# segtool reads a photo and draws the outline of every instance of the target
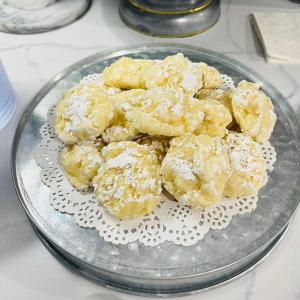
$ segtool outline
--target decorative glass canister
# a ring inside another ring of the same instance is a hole
[[[126,25],[135,30],[148,35],[164,37],[183,37],[197,34],[207,30],[215,24],[219,18],[220,14],[220,0],[123,0],[120,2],[119,13],[121,18]]]

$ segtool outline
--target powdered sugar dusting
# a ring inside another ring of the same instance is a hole
[[[171,167],[174,171],[176,173],[184,179],[187,180],[196,180],[196,178],[194,174],[192,165],[188,163],[188,162],[184,160],[179,158],[175,158],[169,159],[168,158],[163,162],[164,166],[166,164],[170,164]]]
[[[183,104],[181,103],[177,103],[171,108],[171,112],[176,116],[180,116],[178,117],[182,116],[183,112]]]
[[[263,160],[261,150],[258,144],[254,142],[251,138],[244,136],[240,134],[231,134],[227,137],[227,141],[229,150],[229,154],[233,168],[238,171],[244,173],[253,174],[254,177],[257,169],[261,168],[261,164]]]
[[[73,95],[68,101],[68,107],[64,113],[64,116],[68,118],[69,120],[65,129],[69,132],[75,131],[78,127],[78,126],[84,122],[86,113],[87,112],[88,102],[87,95]]]
[[[247,106],[248,104],[247,93],[245,92],[238,92],[240,93],[235,92],[233,96],[233,101],[234,101],[239,104],[243,106]]]
[[[83,85],[92,84],[96,85],[109,95],[114,95],[117,93],[121,92],[121,89],[114,87],[109,87],[104,85],[103,74],[101,73],[92,73],[83,78],[79,83]]]
[[[96,155],[88,154],[88,157],[89,165],[93,167],[97,165],[101,165],[103,162],[103,161],[100,155]]]
[[[106,164],[107,168],[123,168],[127,166],[133,166],[136,164],[137,160],[136,161],[137,150],[134,148],[127,148],[117,156],[116,157],[109,160],[108,160]]]
[[[181,83],[181,85],[185,90],[190,91],[195,91],[199,85],[197,75],[189,71],[188,71],[183,74],[183,79]]]
[[[58,146],[62,146],[57,139],[50,139],[51,135],[45,134],[44,130],[52,127],[47,123],[41,131],[42,141],[42,147],[39,151],[38,162],[42,167],[42,180],[50,189],[51,196],[50,199],[51,204],[54,208],[63,213],[70,213],[76,222],[82,227],[95,228],[103,239],[114,244],[126,244],[137,240],[141,243],[150,246],[154,246],[166,241],[171,241],[183,245],[191,245],[202,239],[210,228],[219,229],[223,228],[228,225],[230,220],[233,215],[252,211],[256,207],[257,197],[246,199],[224,199],[214,207],[212,207],[200,213],[196,210],[192,210],[187,206],[180,206],[177,202],[164,198],[155,210],[144,218],[137,220],[118,220],[109,216],[106,210],[96,202],[93,194],[83,196],[76,192],[63,176],[63,174],[57,162],[57,152]],[[138,175],[142,173],[143,169],[143,164],[137,163],[134,168],[129,167],[122,170],[109,170],[108,175],[105,181],[105,185],[110,185],[115,194],[112,198],[118,198],[127,197],[124,193],[127,187],[122,178],[124,171],[134,169],[138,171]],[[275,160],[274,155],[269,144],[265,144],[263,149],[264,157],[267,163],[271,165]],[[135,180],[139,187],[144,181],[135,176]],[[122,184],[113,184],[117,181],[115,174],[122,176],[121,181],[116,182]],[[179,229],[173,234],[169,234],[170,229],[174,230],[174,226]],[[152,172],[144,172],[142,176],[150,177]],[[48,169],[49,163],[56,168],[54,171]],[[183,197],[180,202],[185,205],[187,199]],[[53,195],[58,195],[63,186],[63,193],[57,197]],[[53,178],[53,174],[62,174]],[[186,235],[188,230],[193,235]],[[142,195],[149,194],[146,190]],[[135,234],[132,234],[132,229],[134,229]],[[129,188],[129,192],[135,189]],[[104,169],[105,162],[101,168]],[[120,187],[124,185],[125,190]],[[201,235],[196,236],[196,232]],[[116,187],[114,190],[112,184]]]

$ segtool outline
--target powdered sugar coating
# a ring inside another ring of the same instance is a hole
[[[115,112],[115,115],[112,121],[112,125],[106,128],[102,135],[101,135],[103,140],[107,143],[122,141],[131,140],[138,136],[139,132],[133,125],[132,123],[127,120],[126,119],[124,114],[122,113]]]
[[[154,88],[148,90],[138,89],[121,92],[113,98],[117,108],[116,110],[125,114],[125,118],[140,132],[152,135],[179,136],[187,132],[194,132],[202,121],[203,115],[200,109],[200,105],[198,101],[178,90],[166,88]]]
[[[96,175],[99,167],[102,165],[103,161],[102,157],[101,152],[103,145],[102,143],[88,142],[84,142],[76,145],[69,146],[63,149],[60,156],[60,162],[70,183],[76,188],[80,190],[90,187],[93,179]]]
[[[255,84],[242,82],[234,91],[217,89],[222,85],[222,77],[216,69],[203,63],[194,63],[179,53],[157,61],[126,58],[122,58],[104,70],[104,74],[91,75],[92,84],[87,80],[69,91],[58,106],[56,117],[56,130],[60,138],[71,144],[86,140],[95,140],[101,138],[109,145],[102,150],[102,155],[107,158],[94,181],[96,193],[102,205],[108,209],[110,213],[119,218],[128,218],[140,216],[152,210],[157,202],[161,187],[156,173],[162,163],[165,188],[181,203],[195,207],[206,207],[218,201],[221,197],[226,179],[230,174],[228,156],[220,139],[208,137],[223,137],[235,122],[233,116],[238,114],[239,110],[248,109],[250,101],[248,90],[259,90]],[[231,164],[236,173],[250,174],[250,170],[260,169],[257,162],[249,163],[247,171],[243,170],[244,163],[253,153],[248,148],[242,154],[238,151],[229,151]],[[253,123],[251,128],[246,132],[245,127],[241,126],[244,133],[258,139],[267,136],[270,130],[263,122]],[[266,120],[273,121],[276,117],[266,100],[257,102],[256,110],[262,110]],[[94,155],[86,155],[86,163],[92,168],[100,165],[99,159]],[[249,189],[252,184],[251,179],[241,182],[240,186]],[[138,140],[142,148],[134,142],[127,142],[135,139],[142,134],[148,135]],[[154,161],[155,172],[150,168],[149,157]],[[80,144],[82,155],[86,153],[85,145]],[[171,142],[169,151],[168,139],[175,137]],[[234,111],[232,102],[233,97],[236,105]],[[120,88],[131,90],[121,92]],[[94,113],[97,122],[91,117]],[[102,110],[96,108],[101,104]],[[194,137],[191,133],[200,135]],[[115,154],[122,148],[121,153]],[[243,122],[239,118],[239,125]]]
[[[91,84],[97,85],[101,90],[109,95],[113,95],[117,93],[121,92],[121,89],[119,88],[107,86],[104,84],[103,73],[92,73],[94,74],[89,74],[89,75],[84,77],[80,82],[80,84],[86,85]]]
[[[108,95],[101,91],[98,86],[91,84],[87,85],[79,85],[69,90],[58,104],[56,110],[55,115],[54,126],[58,137],[68,144],[73,144],[81,140],[95,140],[103,132],[113,119],[114,115],[114,108],[110,100]]]
[[[144,88],[146,87],[143,78],[143,74],[147,68],[151,67],[155,63],[151,60],[138,59],[134,59],[127,57],[122,57],[108,67],[104,69],[103,76],[104,84],[111,87],[115,87],[123,89],[131,89]]]
[[[134,142],[122,142],[112,143],[103,149],[102,153],[104,160],[104,164],[100,167],[97,175],[94,179],[94,186],[96,194],[100,204],[104,206],[110,213],[120,219],[124,219],[142,216],[152,211],[158,203],[161,191],[160,170],[160,166],[156,157],[149,149],[148,147],[140,145]]]
[[[136,140],[136,142],[142,145],[149,147],[150,151],[155,154],[159,162],[161,162],[165,156],[170,146],[169,144],[170,140],[170,138],[162,136],[150,136],[146,135],[141,137]]]
[[[261,151],[261,147],[249,137],[246,136],[240,133],[229,132],[225,139],[225,144],[228,150],[232,168],[232,173],[225,186],[224,195],[231,197],[238,197],[256,195],[260,189],[267,181],[266,165]]]
[[[151,88],[158,87],[178,89],[193,96],[198,90],[202,88],[203,84],[202,79],[202,70],[199,64],[193,63],[181,53],[171,56],[166,57],[164,60],[157,62],[145,70],[143,74],[143,78],[145,83],[146,88],[150,89]]]
[[[241,81],[238,86],[232,92],[232,106],[234,115],[236,120],[240,127],[242,132],[246,135],[250,136],[256,141],[261,143],[266,142],[269,138],[273,130],[276,120],[276,116],[274,112],[274,108],[270,99],[263,92],[259,90],[260,86],[258,84],[245,81]]]
[[[162,163],[162,178],[163,184],[167,191],[174,196],[176,200],[183,204],[198,208],[203,208],[215,203],[221,199],[223,191],[231,170],[229,160],[226,149],[219,138],[214,138],[204,135],[196,135],[187,134],[181,137],[175,138],[170,142],[171,146],[166,155]]]

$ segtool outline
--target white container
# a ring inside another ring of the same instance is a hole
[[[29,10],[41,9],[57,1],[55,0],[4,0],[4,4],[5,3],[10,6],[15,8]]]
[[[1,60],[0,61],[0,130],[1,130],[5,127],[12,117],[15,110],[16,103],[15,96],[13,92],[12,88]]]

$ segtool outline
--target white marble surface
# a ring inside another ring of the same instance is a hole
[[[177,42],[195,45],[221,52],[240,61],[256,70],[270,80],[286,97],[300,117],[300,66],[279,66],[266,64],[249,22],[249,14],[255,11],[273,11],[300,12],[300,5],[286,0],[222,0],[222,17],[214,28],[198,36],[182,39],[162,39],[144,36],[128,29],[119,20],[117,11],[118,0],[94,0],[92,8],[83,18],[67,27],[54,31],[37,35],[12,35],[0,33],[0,53],[17,96],[17,111],[12,121],[0,134],[0,299],[60,300],[67,299],[102,299],[106,300],[135,299],[141,298],[111,291],[83,279],[67,270],[54,259],[43,246],[33,232],[15,193],[10,175],[10,148],[14,131],[21,113],[41,86],[62,69],[82,58],[108,47],[148,42]],[[182,298],[189,299],[217,300],[280,299],[293,300],[300,299],[300,261],[299,257],[300,241],[300,212],[298,211],[292,226],[285,239],[268,259],[254,271],[233,283],[206,293]]]

